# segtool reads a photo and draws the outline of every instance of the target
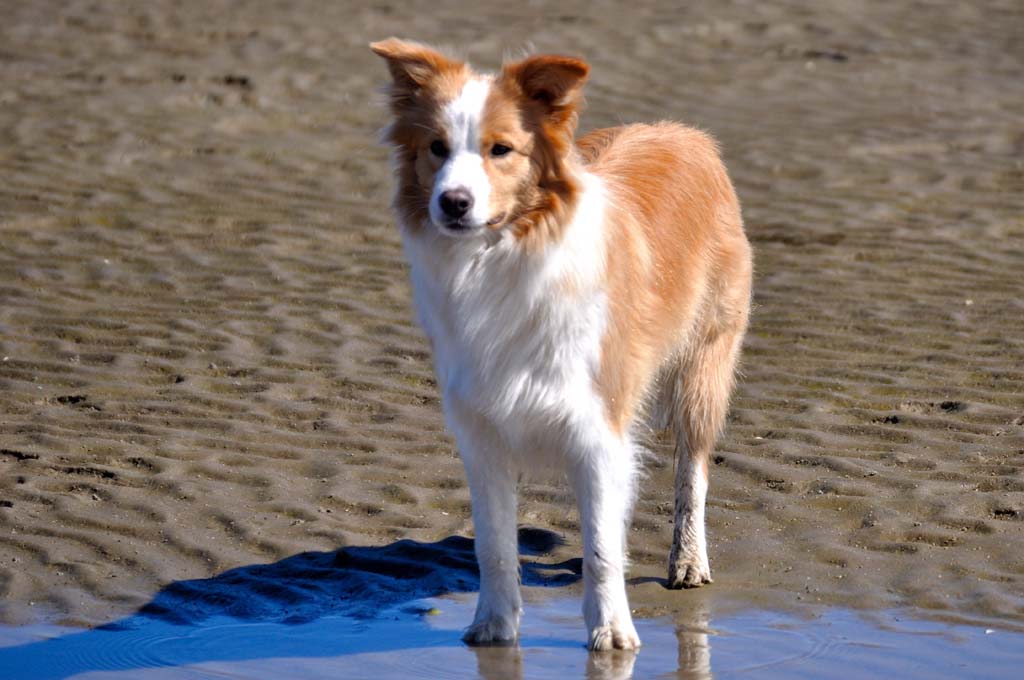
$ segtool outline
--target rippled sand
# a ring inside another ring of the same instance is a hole
[[[729,428],[715,457],[708,518],[715,591],[772,607],[816,602],[873,607],[913,606],[950,619],[1024,629],[1024,120],[1021,113],[1021,4],[878,3],[870,9],[837,1],[818,3],[697,3],[680,10],[668,4],[570,3],[481,10],[471,3],[178,3],[3,2],[0,50],[0,621],[96,623],[131,614],[168,586],[311,551],[386,547],[405,537],[428,543],[471,533],[468,491],[442,419],[425,341],[413,323],[398,235],[390,219],[388,153],[374,142],[385,115],[376,92],[386,73],[365,43],[392,34],[455,46],[483,67],[525,46],[586,55],[594,67],[583,128],[671,116],[715,134],[739,189],[757,262],[756,306]],[[706,595],[661,588],[671,529],[671,463],[658,437],[631,536],[633,606],[650,616],[689,608]],[[560,534],[549,560],[559,565],[579,554],[579,540],[571,496],[557,484],[525,489],[522,522]]]

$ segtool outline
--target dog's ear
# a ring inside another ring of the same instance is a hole
[[[464,64],[448,58],[432,48],[415,42],[405,41],[393,37],[370,44],[370,50],[385,59],[396,88],[408,90],[417,90],[426,86],[439,75],[464,68]]]
[[[572,57],[553,55],[540,55],[527,58],[519,62],[505,65],[503,71],[505,75],[514,79],[528,99],[541,103],[551,111],[573,107],[577,104],[584,84],[589,73],[589,67],[586,62]]]

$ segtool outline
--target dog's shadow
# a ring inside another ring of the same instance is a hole
[[[397,636],[374,640],[370,649],[345,640],[346,625],[337,626],[338,634],[325,644],[322,638],[285,649],[280,646],[187,644],[187,630],[198,630],[206,621],[225,618],[244,623],[309,624],[323,617],[348,617],[349,622],[376,618],[384,612],[403,611],[403,606],[425,598],[478,591],[479,577],[472,538],[452,536],[430,544],[405,539],[380,547],[350,546],[331,552],[305,552],[274,563],[243,566],[210,578],[175,582],[164,588],[134,614],[96,628],[31,643],[0,648],[0,667],[8,678],[56,679],[91,671],[117,671],[221,661],[251,660],[279,656],[325,657],[370,651],[383,652],[408,648],[410,643]],[[535,558],[547,555],[562,542],[555,533],[523,527],[519,532],[523,584],[528,586],[561,587],[581,580],[583,564],[579,558],[547,563]],[[130,652],[172,629],[182,632],[185,640],[175,646],[171,657]],[[416,638],[416,646],[459,645],[458,633],[437,631]]]
[[[306,623],[329,614],[372,619],[382,611],[411,601],[453,593],[477,592],[479,585],[479,574],[472,539],[452,535],[432,544],[405,539],[380,547],[346,547],[333,552],[305,552],[272,564],[239,567],[209,579],[176,582],[166,587],[138,611],[138,616],[157,618],[175,624],[193,625],[215,616],[227,616],[246,621],[269,621],[285,623]],[[582,559],[576,558],[552,564],[527,559],[522,562],[523,585],[553,587],[569,585],[582,578]],[[562,542],[556,534],[541,529],[521,528],[518,533],[520,554],[538,557],[549,553]],[[123,622],[115,622],[102,628],[113,630]]]

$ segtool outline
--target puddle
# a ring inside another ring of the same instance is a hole
[[[807,617],[760,611],[708,617],[697,611],[685,624],[666,618],[637,620],[637,626],[645,647],[637,654],[589,655],[583,647],[583,629],[576,598],[556,598],[527,603],[520,647],[471,649],[459,643],[459,631],[471,619],[474,596],[460,596],[423,599],[388,611],[373,619],[326,616],[300,623],[242,621],[220,616],[190,625],[176,625],[160,619],[137,616],[121,621],[115,629],[79,630],[54,626],[0,627],[0,668],[9,680],[200,678],[356,678],[389,679],[498,678],[723,678],[741,676],[761,678],[1016,678],[1024,661],[1024,634],[923,621],[895,612],[874,613],[867,617],[842,609],[822,609]]]

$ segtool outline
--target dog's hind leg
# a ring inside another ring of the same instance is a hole
[[[674,390],[666,390],[675,403],[671,405],[676,441],[675,502],[673,542],[669,559],[668,584],[670,588],[696,587],[712,582],[705,533],[705,503],[708,486],[708,463],[716,440],[723,426],[734,381],[734,373],[747,321],[748,290],[741,286],[734,304],[718,309],[698,330],[679,362],[678,368],[667,377],[674,382]]]

